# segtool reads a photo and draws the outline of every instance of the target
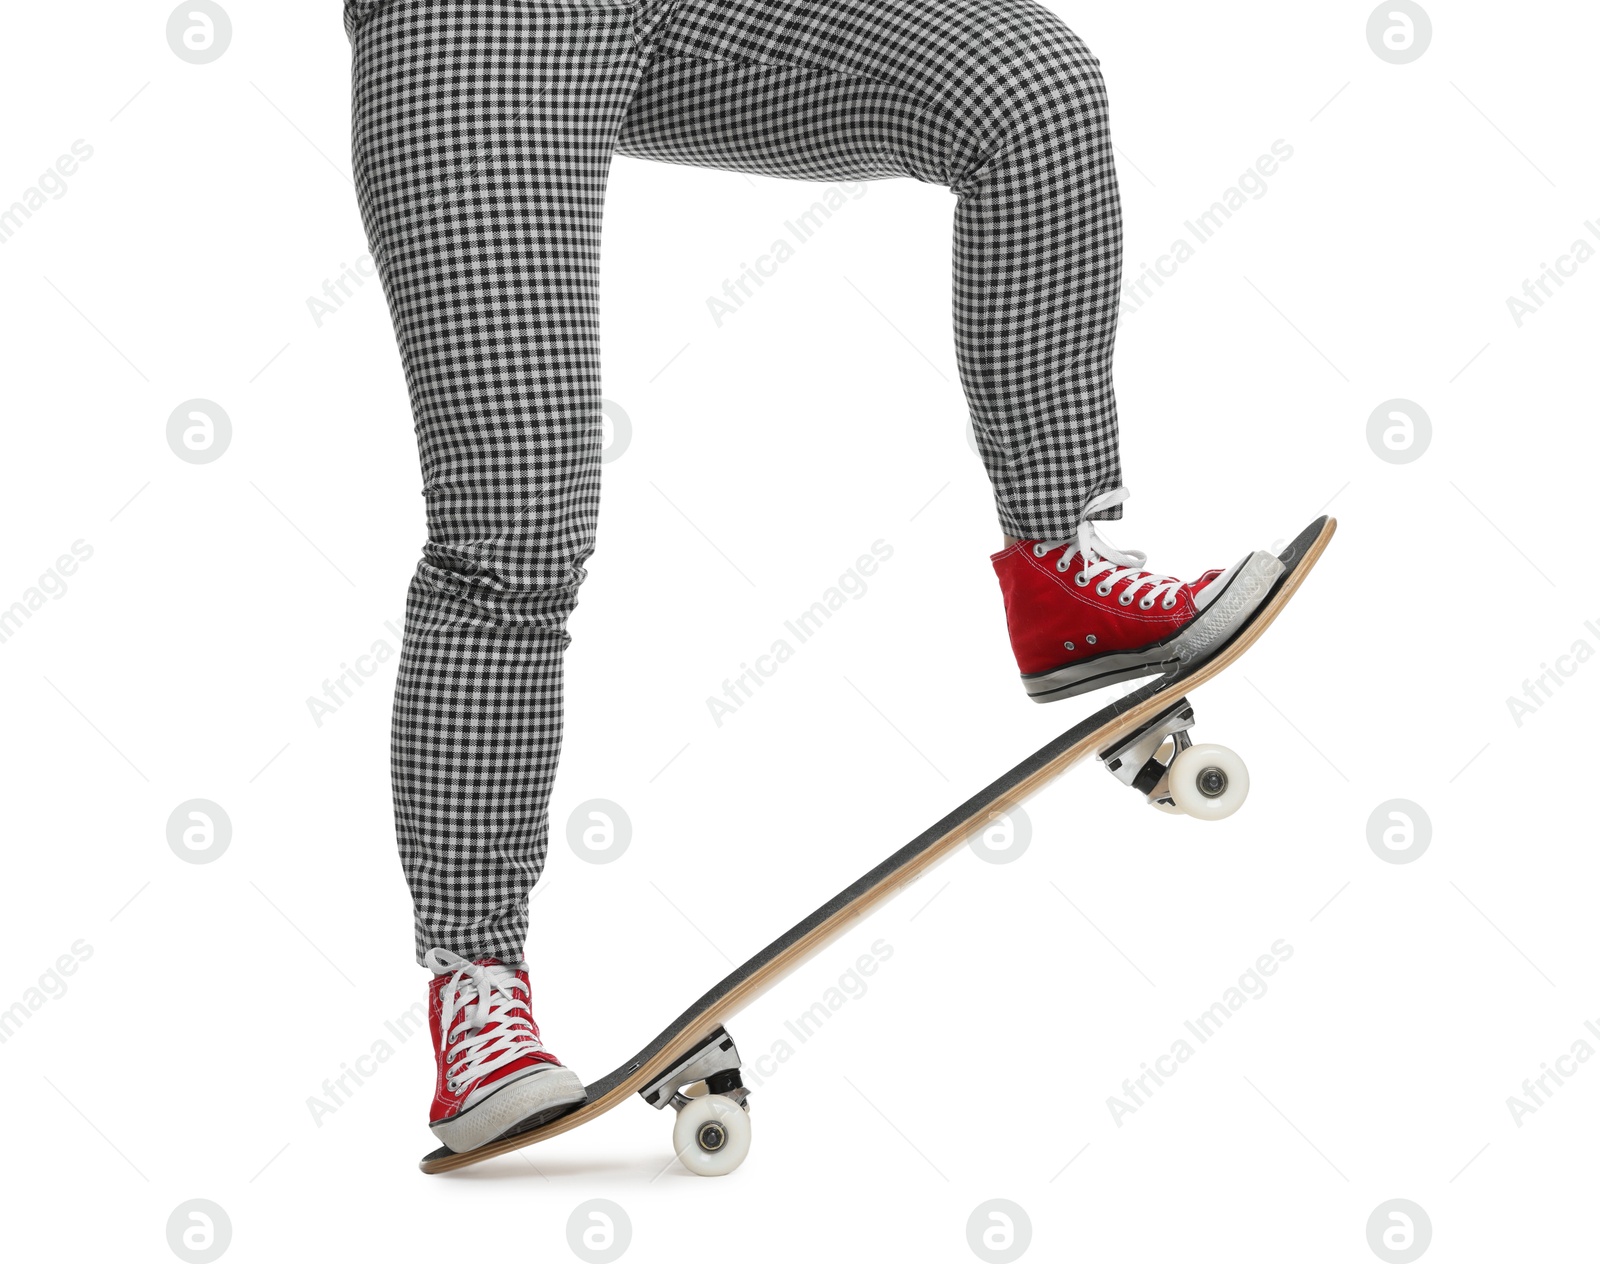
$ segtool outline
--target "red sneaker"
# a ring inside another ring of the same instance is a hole
[[[1146,554],[1115,549],[1097,536],[1090,515],[1126,500],[1128,489],[1120,488],[1090,500],[1075,537],[1067,541],[1020,541],[992,557],[1004,598],[1012,646],[1028,693],[1038,702],[1047,702],[1163,671],[1216,653],[1266,598],[1285,567],[1271,552],[1254,552],[1225,570],[1214,569],[1189,582],[1145,570]]]
[[[430,1129],[446,1147],[457,1153],[476,1148],[513,1131],[534,1127],[587,1100],[582,1081],[545,1048],[531,1014],[531,988],[526,970],[514,970],[492,957],[470,962],[452,952],[434,947],[424,958],[436,976],[430,984],[429,1015],[438,1069],[435,1094],[430,1114]]]

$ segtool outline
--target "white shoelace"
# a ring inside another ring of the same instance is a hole
[[[1126,486],[1095,496],[1086,504],[1076,533],[1071,540],[1035,543],[1033,552],[1040,559],[1059,547],[1064,550],[1056,563],[1058,571],[1066,573],[1074,556],[1082,555],[1085,564],[1073,582],[1084,588],[1099,578],[1096,593],[1108,597],[1117,584],[1126,580],[1128,585],[1118,597],[1119,605],[1130,606],[1141,588],[1148,586],[1149,590],[1139,601],[1140,610],[1151,610],[1159,597],[1163,610],[1172,610],[1184,581],[1142,569],[1148,556],[1139,550],[1118,550],[1097,534],[1091,515],[1127,501],[1130,494]]]
[[[455,976],[445,985],[440,1027],[446,1036],[447,1086],[452,1093],[474,1084],[502,1064],[544,1048],[534,1031],[526,1010],[532,997],[518,997],[528,990],[512,969],[502,965],[480,965],[447,950],[433,948],[424,959],[435,974]],[[470,1008],[466,1021],[459,1031],[452,1030],[456,1016]],[[492,1033],[482,1030],[491,1024],[499,1024]]]

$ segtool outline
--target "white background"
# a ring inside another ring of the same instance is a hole
[[[1600,219],[1593,147],[1593,6],[1432,4],[1433,44],[1407,66],[1372,53],[1364,4],[1052,4],[1099,55],[1110,87],[1133,274],[1282,138],[1294,157],[1142,310],[1124,320],[1117,361],[1130,515],[1106,533],[1183,575],[1292,534],[1326,505],[1342,526],[1313,580],[1246,662],[1198,695],[1199,737],[1236,746],[1252,767],[1252,801],[1221,826],[1161,816],[1090,766],[1030,802],[1031,846],[1009,865],[962,851],[731,1023],[747,1058],[763,1053],[878,939],[893,956],[753,1097],[754,1150],[736,1175],[707,1182],[671,1160],[668,1119],[633,1101],[580,1131],[447,1179],[420,1176],[432,1054],[385,1028],[424,996],[390,823],[386,743],[393,660],[318,727],[306,699],[390,630],[424,535],[414,439],[387,311],[374,281],[317,326],[306,301],[366,251],[348,171],[348,47],[332,2],[234,0],[232,46],[202,67],[169,51],[164,2],[13,6],[6,15],[0,205],[11,204],[81,138],[94,154],[0,250],[6,429],[0,607],[22,598],[78,539],[94,553],[0,649],[7,837],[0,1008],[19,1002],[77,941],[93,954],[0,1045],[9,1133],[0,1165],[8,1248],[24,1258],[168,1260],[167,1217],[195,1197],[219,1204],[232,1226],[227,1258],[568,1259],[567,1218],[592,1197],[624,1208],[636,1259],[970,1259],[968,1214],[992,1197],[1025,1209],[1034,1259],[1368,1260],[1367,1217],[1392,1197],[1426,1209],[1435,1260],[1587,1258],[1600,1066],[1589,1061],[1518,1127],[1506,1099],[1600,1024],[1589,754],[1600,666],[1588,662],[1518,725],[1505,701],[1580,639],[1600,650],[1591,532],[1600,261],[1589,262],[1518,328],[1505,301]],[[949,194],[906,181],[868,187],[720,329],[705,302],[821,194],[818,187],[618,160],[605,244],[605,394],[632,417],[633,444],[608,467],[598,550],[571,631],[568,734],[531,942],[537,1013],[555,1050],[591,1079],[625,1058],[727,969],[1101,700],[1034,707],[1017,684],[988,555],[999,540],[983,470],[968,447],[948,324]],[[867,589],[720,728],[705,703],[879,539],[894,549]],[[1280,939],[1294,954],[1229,1024],[1119,1126],[1106,1102]],[[166,445],[168,414],[193,397],[227,410],[233,443],[215,464],[184,463]],[[595,797],[625,808],[633,842],[614,864],[585,864],[565,842],[568,815]],[[1427,410],[1433,443],[1414,463],[1380,461],[1365,438],[1372,409],[1399,396]],[[233,841],[215,863],[186,864],[167,846],[167,818],[192,797],[226,809]],[[1424,809],[1433,843],[1414,863],[1386,864],[1368,845],[1368,816],[1393,797]],[[382,1038],[396,1053],[318,1124],[307,1101]]]

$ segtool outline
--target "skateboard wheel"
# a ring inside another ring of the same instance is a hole
[[[704,1176],[718,1176],[730,1173],[742,1163],[750,1148],[751,1128],[748,1113],[738,1104],[724,1096],[712,1094],[693,1098],[678,1111],[673,1132],[674,1147],[678,1157],[691,1172]]]
[[[1192,817],[1207,820],[1220,820],[1234,813],[1245,801],[1249,788],[1248,772],[1242,759],[1228,748],[1213,744],[1196,744],[1182,751],[1172,760],[1167,777],[1169,791],[1177,808]]]

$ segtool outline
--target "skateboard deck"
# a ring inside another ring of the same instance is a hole
[[[1130,750],[1138,755],[1146,776],[1131,765],[1117,776],[1157,800],[1153,775],[1160,770],[1142,758],[1157,747],[1174,751],[1188,745],[1186,732],[1174,749],[1169,736],[1193,721],[1185,695],[1232,665],[1267,630],[1311,570],[1334,534],[1335,519],[1318,517],[1277,558],[1283,565],[1266,596],[1245,623],[1204,658],[1176,662],[1167,673],[1153,678],[1060,734],[820,906],[717,983],[624,1064],[587,1086],[588,1100],[551,1118],[529,1121],[519,1130],[468,1152],[432,1151],[420,1163],[422,1172],[449,1172],[559,1135],[610,1111],[637,1091],[658,1108],[669,1103],[680,1109],[693,1106],[699,1112],[701,1135],[713,1144],[691,1164],[675,1129],[675,1145],[688,1166],[707,1175],[732,1169],[744,1155],[742,1147],[730,1163],[715,1153],[742,1129],[743,1147],[748,1147],[748,1125],[740,1121],[746,1091],[739,1085],[737,1051],[722,1024],[846,930],[956,850],[991,821],[1024,803],[1035,792],[1075,765],[1096,754],[1107,760],[1114,772]],[[720,1117],[700,1109],[709,1096],[733,1103]]]

